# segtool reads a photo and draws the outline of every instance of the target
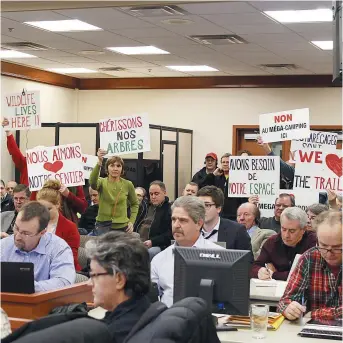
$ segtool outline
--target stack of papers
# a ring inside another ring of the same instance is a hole
[[[273,279],[267,280],[254,279],[256,278],[252,279],[251,280],[251,285],[252,285],[256,287],[276,287],[277,285],[277,281]]]
[[[251,323],[250,322],[250,317],[246,316],[240,316],[230,315],[225,318],[225,319],[224,323],[231,326],[235,327],[246,328],[250,328]],[[268,321],[268,330],[272,330],[273,331],[277,330],[285,318],[282,314],[273,312],[269,312]]]

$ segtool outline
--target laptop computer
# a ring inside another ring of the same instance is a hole
[[[34,263],[10,262],[1,262],[1,292],[31,294],[35,292],[34,285]]]
[[[298,335],[302,337],[306,337],[323,339],[340,340],[341,342],[343,335],[342,320],[338,320],[326,321],[310,320],[304,327]]]

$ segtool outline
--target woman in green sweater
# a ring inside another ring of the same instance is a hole
[[[133,227],[138,211],[139,204],[136,196],[134,187],[131,181],[123,179],[122,177],[124,170],[124,161],[118,156],[110,157],[106,162],[105,169],[108,176],[104,178],[99,177],[101,165],[104,157],[107,153],[104,149],[99,149],[97,154],[98,156],[98,163],[93,170],[89,179],[91,188],[99,192],[99,208],[98,215],[96,218],[96,228],[98,235],[103,234],[112,230],[119,230],[131,233],[133,231]],[[127,204],[130,204],[130,219],[127,215]]]

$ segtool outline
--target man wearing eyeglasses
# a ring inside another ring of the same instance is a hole
[[[299,318],[306,312],[310,311],[312,319],[321,320],[333,320],[342,318],[342,211],[326,211],[317,216],[314,222],[314,227],[317,231],[318,239],[317,246],[309,250],[301,256],[295,269],[291,276],[286,288],[285,292],[279,303],[278,309],[287,319],[292,320]]]
[[[285,193],[281,193],[275,201],[274,213],[274,217],[260,217],[259,224],[261,229],[268,229],[273,230],[279,233],[281,229],[280,217],[284,209],[295,206],[295,199],[293,195]],[[249,202],[258,206],[259,199],[258,196],[253,196],[248,199]]]
[[[43,205],[36,201],[32,201],[23,206],[19,211],[13,226],[13,235],[2,239],[0,243],[1,257],[1,262],[30,262],[34,264],[34,284],[36,292],[52,290],[68,286],[74,283],[76,274],[75,272],[73,256],[71,249],[65,241],[54,234],[46,232],[46,228],[49,222],[50,218],[49,210]]]
[[[0,237],[3,238],[7,237],[13,233],[13,226],[17,217],[18,213],[23,206],[29,201],[31,192],[29,190],[28,186],[21,184],[14,187],[13,193],[14,211],[8,211],[1,213],[1,230]]]
[[[254,263],[251,272],[251,277],[263,280],[273,279],[278,280],[287,280],[290,271],[294,260],[297,254],[302,254],[309,249],[316,245],[316,233],[311,231],[307,231],[307,222],[308,220],[306,212],[297,207],[292,207],[284,210],[281,215],[281,232],[267,239],[262,248],[259,256]]]
[[[226,242],[226,249],[248,250],[252,252],[251,240],[244,226],[226,218],[220,218],[219,214],[221,212],[224,202],[224,195],[221,189],[214,186],[205,186],[198,191],[198,196],[204,203],[206,211],[204,224],[201,232],[204,238],[213,242]]]

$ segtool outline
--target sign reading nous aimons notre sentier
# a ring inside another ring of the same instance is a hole
[[[236,157],[231,156],[229,163],[229,178],[228,197],[248,197],[254,195],[268,195],[276,197],[279,193],[280,171],[280,158],[277,156],[263,156],[255,157],[251,156],[247,157]]]
[[[107,156],[122,155],[150,151],[150,134],[148,116],[147,114],[139,114],[141,115],[136,115],[121,117],[106,119],[100,121],[100,147],[107,151]]]
[[[40,190],[47,179],[56,179],[66,186],[73,186],[84,185],[85,182],[84,177],[84,166],[82,160],[81,144],[77,143],[76,144],[72,144],[49,147],[44,147],[34,148],[26,151],[26,158],[28,167],[29,187],[31,191]]]
[[[16,130],[21,130],[36,129],[41,127],[40,108],[40,91],[28,91],[23,93],[16,93],[8,94],[3,96],[2,109],[2,117],[7,118],[9,122],[9,126],[5,127],[5,129]]]
[[[265,143],[272,142],[284,141],[288,140],[305,138],[309,137],[310,133],[309,116],[309,111],[308,107],[303,109],[298,109],[273,113],[264,114],[260,115],[259,120],[260,134],[262,138]]]

